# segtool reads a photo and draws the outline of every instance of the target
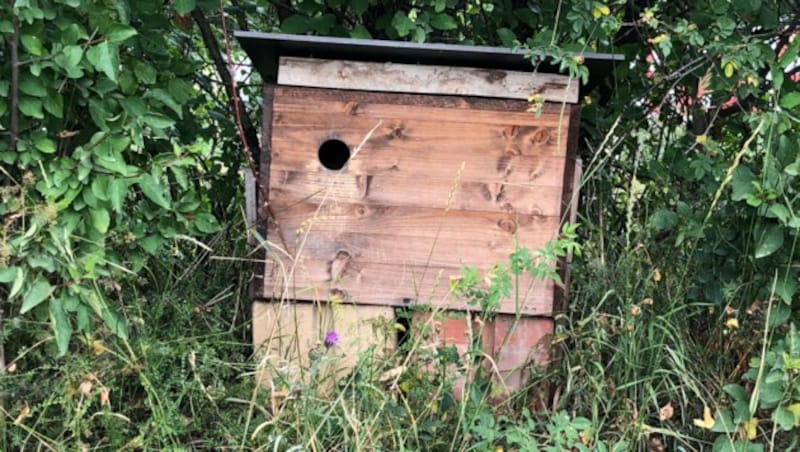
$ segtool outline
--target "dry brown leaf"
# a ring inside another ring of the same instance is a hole
[[[93,383],[92,382],[87,380],[82,382],[79,387],[80,392],[85,396],[89,396],[93,387]]]
[[[672,418],[674,414],[674,409],[671,404],[671,402],[668,402],[668,403],[659,409],[659,419],[660,421],[664,421],[668,420]]]
[[[110,391],[106,388],[102,388],[99,393],[100,401],[101,406],[109,406],[110,402]]]
[[[29,415],[31,410],[30,409],[29,405],[26,403],[20,413],[15,419],[13,423],[14,426],[18,426],[21,425],[22,421]]]

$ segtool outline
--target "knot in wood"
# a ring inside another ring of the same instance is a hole
[[[515,221],[510,219],[505,218],[499,220],[497,224],[499,228],[506,232],[511,233],[515,233],[517,229],[517,225]]]

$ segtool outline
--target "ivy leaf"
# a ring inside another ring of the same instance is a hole
[[[20,311],[21,314],[24,314],[37,306],[49,297],[54,290],[54,288],[47,280],[40,276],[38,277],[24,297]]]
[[[102,234],[107,234],[110,223],[110,217],[109,213],[106,209],[98,208],[97,209],[89,208],[89,214],[93,228]]]
[[[103,42],[92,47],[87,50],[86,55],[89,62],[93,65],[96,70],[104,73],[108,78],[116,83],[118,80],[117,75],[119,63],[119,57],[116,48],[109,45],[108,41],[103,41]]]
[[[72,334],[72,328],[66,315],[62,301],[60,298],[54,298],[49,305],[51,325],[53,330],[58,350],[58,356],[64,356],[68,350],[69,341]]]
[[[144,195],[158,206],[166,209],[170,209],[170,202],[165,194],[165,190],[159,182],[149,172],[141,175],[137,182]]]
[[[16,276],[10,290],[8,298],[11,299],[15,297],[19,293],[22,288],[25,278],[25,273],[24,268],[20,268],[18,272],[17,270]]]
[[[458,24],[451,16],[447,14],[441,13],[433,16],[430,21],[430,25],[434,28],[440,30],[453,30],[458,28]]]
[[[783,228],[779,225],[773,225],[764,232],[759,239],[756,246],[755,257],[758,258],[764,258],[774,253],[783,245],[784,237]]]
[[[6,284],[14,281],[16,277],[19,270],[16,266],[13,266],[0,269],[0,283]]]

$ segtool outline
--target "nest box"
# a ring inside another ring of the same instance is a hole
[[[265,265],[256,277],[256,297],[263,300],[338,301],[361,311],[375,305],[391,316],[392,307],[422,304],[454,310],[476,309],[450,293],[451,282],[465,265],[487,272],[498,262],[506,262],[516,245],[536,250],[558,235],[562,222],[570,216],[576,177],[576,151],[579,115],[579,82],[542,65],[535,73],[525,55],[502,48],[411,43],[238,32],[237,38],[264,79],[263,143],[260,158],[256,224],[266,242]],[[524,280],[522,295],[501,301],[499,313],[549,321],[536,340],[546,333],[563,294],[552,281]],[[593,74],[607,72],[616,56],[588,54],[584,58]],[[530,349],[532,338],[520,346]]]

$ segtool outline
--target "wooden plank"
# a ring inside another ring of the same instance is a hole
[[[482,212],[451,210],[446,212],[442,209],[414,207],[399,207],[350,203],[328,203],[321,205],[308,202],[289,205],[276,202],[273,207],[286,238],[305,233],[319,233],[386,234],[401,238],[427,238],[444,237],[457,238],[473,247],[480,241],[511,245],[515,237],[522,243],[533,244],[528,240],[539,236],[554,237],[559,229],[559,217],[548,217],[499,212]]]
[[[427,265],[438,267],[443,266],[477,266],[506,261],[513,250],[512,239],[494,240],[488,239],[466,240],[460,235],[443,235],[439,237],[424,237],[402,236],[386,233],[312,231],[312,233],[295,238],[290,235],[285,227],[282,231],[289,244],[289,252],[294,258],[309,259],[320,259],[326,262],[333,261],[337,255],[345,256],[349,259],[364,262],[389,263],[394,262],[400,265],[422,266]],[[555,234],[546,236],[526,233],[519,239],[527,246],[534,249],[543,247]]]
[[[333,123],[323,114],[310,114],[301,116],[297,114],[296,122],[281,129],[281,133],[273,140],[273,169],[280,170],[320,171],[321,167],[318,156],[318,150],[321,143],[330,138],[338,139],[348,145],[352,152],[359,151],[349,161],[347,171],[352,174],[379,174],[405,172],[423,177],[455,174],[465,161],[462,179],[477,181],[500,181],[555,186],[563,184],[564,148],[557,148],[557,132],[555,128],[475,125],[455,123],[450,127],[442,127],[430,122],[411,121],[382,123],[360,149],[358,145],[377,123],[365,118],[349,118]]]
[[[310,363],[312,351],[320,356],[322,378],[329,377],[340,378],[346,376],[356,364],[359,358],[371,348],[375,347],[376,357],[391,352],[396,348],[396,336],[394,332],[394,308],[383,306],[360,306],[344,304],[333,305],[306,303],[269,303],[255,302],[253,306],[253,345],[260,359],[257,380],[266,385],[270,379],[280,373],[285,378],[295,381],[305,380]],[[339,338],[338,343],[330,348],[324,347],[323,342],[328,331],[335,331]],[[333,380],[321,380],[324,386],[323,390],[332,388]]]
[[[563,75],[516,71],[431,65],[417,65],[317,59],[290,57],[280,57],[277,83],[284,85],[375,91],[520,99],[526,100],[535,93],[550,102],[577,103],[579,82]]]
[[[270,189],[274,206],[285,206],[300,202],[329,203],[345,202],[379,206],[399,206],[457,210],[518,213],[522,215],[558,216],[561,211],[561,187],[530,184],[492,183],[476,181],[462,181],[456,184],[458,169],[451,175],[445,174],[439,178],[428,177],[421,179],[413,174],[401,173],[370,176],[352,175],[346,172],[315,172],[273,171]]]
[[[563,107],[559,104],[545,103],[539,116],[529,111],[530,105],[526,102],[517,100],[511,101],[492,99],[483,99],[484,102],[476,102],[477,99],[449,98],[442,96],[408,95],[352,91],[339,91],[309,88],[283,87],[275,88],[275,125],[288,123],[283,116],[292,113],[308,114],[316,111],[327,112],[331,115],[331,120],[336,121],[336,114],[357,117],[367,117],[378,120],[429,120],[435,123],[455,123],[526,126],[551,128],[560,127],[566,132],[569,123],[570,105]],[[566,134],[562,137],[566,142]]]
[[[303,259],[294,262],[282,255],[276,253],[267,264],[263,297],[269,299],[289,299],[325,301],[334,297],[358,304],[400,306],[425,305],[460,310],[479,310],[478,306],[470,305],[467,300],[459,299],[450,291],[451,279],[460,277],[460,267],[433,267],[406,265],[391,263],[375,263],[353,260],[342,266],[341,260],[335,263],[329,260]],[[502,300],[498,312],[548,316],[552,314],[552,300],[554,285],[551,280],[543,281],[522,276],[519,284],[520,294]],[[488,271],[492,262],[478,269],[483,275]],[[331,277],[332,268],[337,277]]]

